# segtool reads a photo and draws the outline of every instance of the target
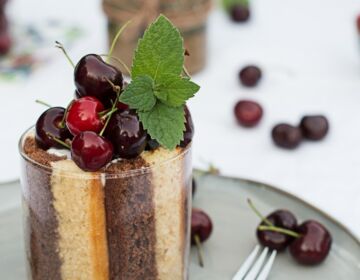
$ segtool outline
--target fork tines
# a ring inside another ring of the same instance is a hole
[[[265,247],[259,256],[259,250],[260,252],[260,247],[258,244],[244,262],[238,271],[232,279],[233,280],[265,280],[269,274],[277,253],[274,249],[269,255],[269,248]]]

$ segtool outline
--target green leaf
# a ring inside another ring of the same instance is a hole
[[[166,105],[161,102],[157,102],[151,111],[147,112],[138,112],[140,120],[147,131],[150,135],[152,139],[156,139],[161,145],[170,150],[174,149],[180,142],[183,138],[183,131],[185,130],[185,126],[184,107],[170,107]]]
[[[192,82],[188,79],[175,75],[165,75],[160,79],[156,85],[155,96],[168,106],[177,107],[185,104],[186,100],[187,100],[195,95],[195,93],[199,91],[200,87],[196,84]]]
[[[124,92],[120,96],[119,101],[128,105],[132,109],[136,109],[140,111],[150,111],[154,106],[156,102],[156,98],[154,94],[154,82],[149,76],[143,75],[145,76],[139,76],[134,79],[128,86]]]
[[[184,60],[184,55],[183,40],[178,30],[165,16],[161,15],[145,32],[143,38],[140,39],[134,56],[131,74],[133,79],[141,75],[148,75],[156,81],[157,78],[163,75],[168,74],[180,75],[182,71]]]

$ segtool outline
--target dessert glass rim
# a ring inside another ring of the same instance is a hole
[[[114,172],[108,172],[105,170],[100,169],[99,171],[92,172],[84,171],[79,168],[82,172],[72,172],[65,169],[57,168],[57,172],[58,171],[62,172],[61,176],[64,177],[81,178],[89,180],[92,179],[99,178],[99,176],[104,176],[108,179],[112,179],[128,177],[150,173],[153,170],[164,165],[176,160],[180,157],[185,157],[187,153],[191,151],[192,141],[184,148],[180,148],[183,150],[181,152],[172,157],[157,163],[142,167],[128,170],[124,171]],[[18,147],[21,157],[26,161],[40,168],[45,172],[51,173],[53,171],[53,167],[39,162],[33,159],[26,154],[24,150],[24,142],[27,137],[33,135],[31,132],[35,132],[35,127],[34,125],[24,131],[24,133],[21,136],[18,143]]]

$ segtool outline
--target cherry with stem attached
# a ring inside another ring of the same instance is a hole
[[[191,243],[197,247],[199,264],[202,267],[204,267],[204,262],[203,257],[202,246],[201,244],[207,240],[210,236],[212,232],[213,228],[213,225],[211,220],[209,216],[203,211],[199,209],[194,208],[192,209],[191,220]]]

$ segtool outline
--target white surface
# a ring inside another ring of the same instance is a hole
[[[360,128],[358,124],[360,116],[360,52],[354,24],[355,16],[360,10],[360,3],[355,0],[321,0],[315,1],[257,0],[252,2],[252,20],[246,24],[232,24],[223,12],[216,11],[211,15],[209,29],[209,68],[193,78],[202,85],[202,90],[190,104],[196,127],[194,156],[195,166],[202,167],[204,160],[214,163],[225,174],[260,180],[280,187],[296,194],[315,204],[343,222],[360,236],[360,148]],[[0,162],[1,178],[10,179],[18,176],[17,139],[23,130],[33,124],[44,108],[33,103],[34,98],[44,99],[52,104],[65,105],[74,92],[71,69],[59,52],[59,59],[46,68],[35,73],[32,80],[20,87],[0,87],[0,94],[7,94],[16,97],[16,102],[1,102],[0,125],[7,132],[2,135],[0,153],[7,159]],[[90,52],[103,52],[105,48],[105,21],[100,9],[100,1],[13,0],[11,11],[15,20],[24,21],[49,17],[61,17],[88,27],[88,37],[69,54],[76,60],[83,54]],[[285,151],[277,148],[271,143],[270,133],[272,126],[281,121],[296,124],[305,113],[323,113],[330,118],[331,130],[326,140],[320,143],[304,143],[297,151]],[[257,100],[264,106],[265,114],[262,123],[256,129],[244,129],[236,125],[232,112],[235,102],[243,97]],[[249,90],[240,86],[237,77],[238,70],[248,62],[258,64],[264,71],[264,78],[259,87]]]

